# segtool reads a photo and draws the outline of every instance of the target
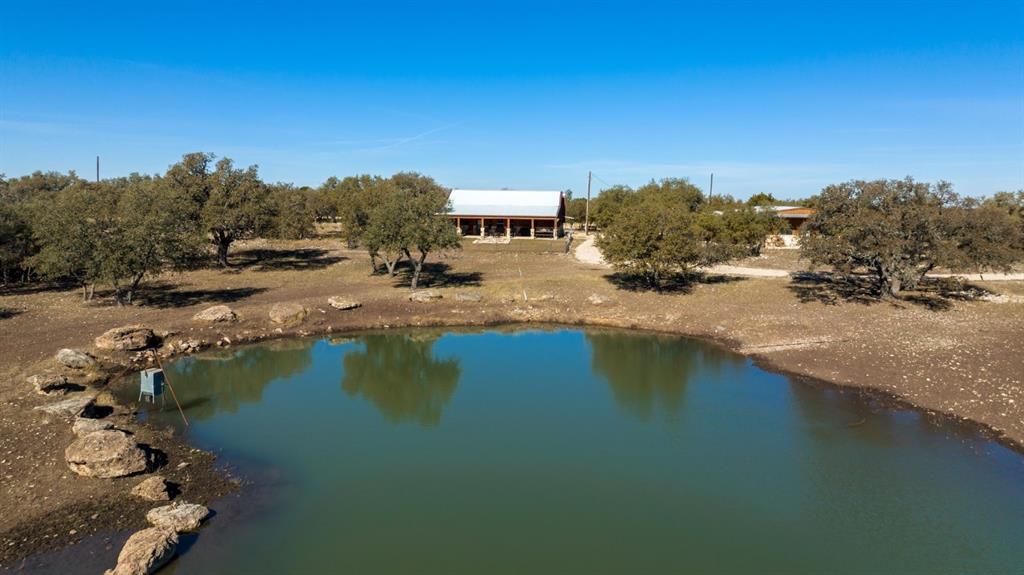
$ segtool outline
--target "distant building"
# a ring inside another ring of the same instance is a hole
[[[448,215],[463,236],[492,236],[542,238],[558,238],[563,236],[565,219],[565,201],[561,191],[491,190],[453,189],[449,198],[452,210]]]
[[[803,227],[807,221],[816,211],[812,208],[797,206],[766,206],[762,209],[771,210],[779,217],[786,221],[789,227],[787,231],[780,234],[773,239],[769,241],[769,245],[774,244],[784,247],[797,247],[799,241],[799,237]]]
[[[807,221],[816,211],[812,208],[796,206],[771,206],[777,216],[785,220],[790,225],[790,235],[799,235],[803,226]]]

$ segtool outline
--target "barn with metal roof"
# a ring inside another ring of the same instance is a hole
[[[449,197],[452,209],[449,216],[463,236],[490,236],[548,238],[557,238],[563,236],[565,215],[565,204],[563,194],[558,191],[453,189]]]

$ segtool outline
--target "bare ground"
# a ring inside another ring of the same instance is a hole
[[[227,336],[233,344],[274,337],[413,325],[480,325],[517,322],[606,325],[655,330],[715,340],[778,370],[842,385],[880,391],[924,409],[980,423],[1005,442],[1020,448],[1024,443],[1024,281],[977,285],[1004,296],[987,301],[933,293],[909,294],[903,302],[877,302],[854,286],[833,285],[814,275],[796,279],[707,277],[660,293],[645,292],[603,267],[584,264],[564,253],[564,242],[517,240],[508,245],[467,245],[463,251],[430,262],[425,284],[446,296],[432,303],[411,303],[401,278],[369,275],[369,259],[360,251],[340,249],[336,240],[297,242],[253,242],[236,248],[231,270],[204,269],[156,279],[135,307],[117,308],[107,300],[84,304],[75,289],[0,291],[0,566],[16,567],[18,559],[37,551],[64,547],[94,532],[142,527],[147,506],[126,494],[140,478],[105,480],[77,477],[64,464],[63,449],[72,439],[69,420],[31,409],[52,400],[35,394],[25,377],[55,367],[52,356],[59,347],[91,349],[93,337],[112,327],[137,322],[167,333],[167,342],[194,339],[212,343]],[[190,501],[207,502],[231,490],[234,484],[215,468],[212,455],[192,449],[164,433],[137,424],[128,410],[116,406],[114,417],[167,457],[161,473],[183,484],[183,497]],[[285,301],[302,302],[313,310],[303,324],[277,332],[266,319],[271,305]],[[238,323],[213,327],[191,321],[196,311],[225,302],[241,316]],[[333,294],[359,299],[364,306],[352,311],[333,310],[325,302]],[[454,300],[456,292],[474,292],[484,296],[480,302]],[[129,364],[130,356],[113,354],[103,358],[112,366]],[[603,303],[589,301],[595,293]]]

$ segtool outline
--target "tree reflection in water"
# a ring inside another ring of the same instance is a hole
[[[216,354],[207,354],[182,360],[168,369],[172,384],[180,381],[201,382],[201,385],[190,385],[174,386],[178,399],[186,410],[190,419],[205,420],[220,411],[236,412],[242,404],[259,402],[267,385],[273,381],[303,373],[312,363],[311,347],[308,342],[297,340],[291,341],[283,340],[264,345]],[[178,415],[174,411],[173,416],[164,418],[172,424]]]
[[[620,332],[588,332],[584,333],[592,351],[592,370],[607,381],[618,406],[631,415],[646,421],[659,409],[670,419],[678,418],[683,406],[686,383],[698,367],[693,349],[684,341],[676,337],[661,337],[644,334],[631,334]]]
[[[456,358],[437,359],[432,352],[437,337],[424,338],[406,335],[374,334],[360,338],[363,349],[350,352],[343,357],[344,373],[341,385],[343,391],[350,397],[358,396],[370,401],[391,423],[414,422],[427,426],[439,424],[443,408],[451,398],[462,373]]]

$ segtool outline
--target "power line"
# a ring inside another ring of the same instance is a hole
[[[596,174],[594,174],[590,172],[594,178],[595,178],[602,183],[607,187],[612,187],[612,185],[605,181]]]

